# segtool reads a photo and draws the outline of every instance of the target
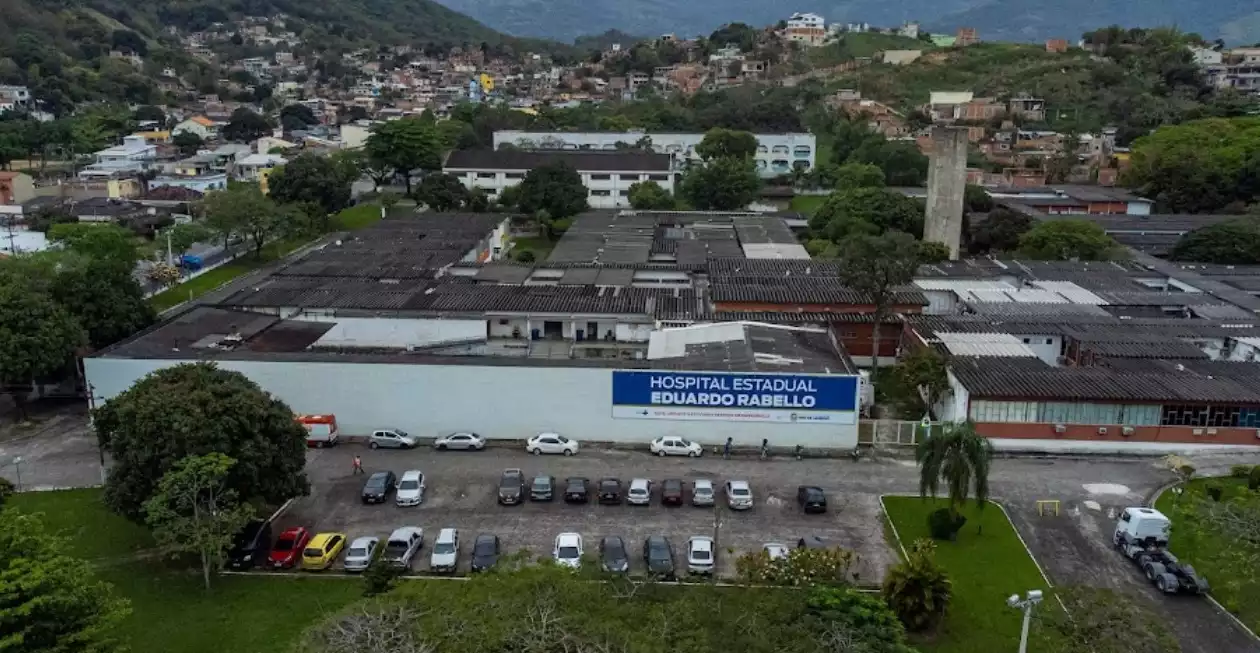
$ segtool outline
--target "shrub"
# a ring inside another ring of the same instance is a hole
[[[532,250],[524,249],[516,253],[515,257],[518,262],[525,263],[533,263],[536,259],[536,255]]]
[[[1251,490],[1256,490],[1260,489],[1260,464],[1252,468],[1248,476],[1248,488]]]
[[[966,524],[966,518],[960,514],[955,516],[947,509],[943,508],[930,513],[928,520],[929,530],[933,538],[939,540],[955,540],[957,533]]]
[[[764,550],[747,553],[736,560],[737,573],[742,581],[752,584],[769,584],[799,586],[808,586],[832,584],[844,584],[858,580],[851,571],[858,559],[854,552],[837,547],[829,548],[798,548],[790,550],[786,557],[772,560]]]
[[[1220,502],[1223,494],[1223,487],[1217,484],[1211,484],[1206,487],[1206,493],[1213,501]]]
[[[404,573],[405,569],[397,565],[385,562],[377,557],[363,573],[364,586],[363,593],[365,597],[373,597],[387,592],[393,588],[396,579]]]
[[[15,492],[15,485],[7,479],[0,476],[0,507],[3,507],[9,497]]]
[[[1244,479],[1250,477],[1254,466],[1250,465],[1233,465],[1230,470],[1230,477]]]
[[[883,587],[883,596],[888,604],[908,630],[918,632],[933,629],[943,618],[952,597],[952,583],[945,572],[934,562],[935,543],[922,538],[913,544],[906,560],[890,569]]]

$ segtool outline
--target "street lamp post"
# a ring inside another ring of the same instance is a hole
[[[17,491],[20,492],[22,491],[22,484],[20,472],[20,465],[23,459],[19,456],[12,460],[15,468],[16,478],[16,483]]]
[[[1024,611],[1019,649],[1019,653],[1026,653],[1029,632],[1032,613],[1035,606],[1043,600],[1043,592],[1040,590],[1031,590],[1027,592],[1026,598],[1021,600],[1018,594],[1011,595],[1007,600],[1007,605],[1012,608]]]

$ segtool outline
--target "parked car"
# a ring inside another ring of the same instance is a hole
[[[753,497],[750,486],[746,481],[738,480],[728,480],[725,485],[728,505],[732,510],[746,510],[753,508]]]
[[[797,543],[797,548],[818,549],[823,549],[828,548],[827,543],[820,537],[816,535],[808,535],[799,539]]]
[[[347,572],[360,572],[366,570],[373,560],[380,541],[378,537],[359,537],[352,542],[346,552],[343,569]]]
[[[627,493],[626,503],[633,505],[646,505],[650,504],[651,498],[651,482],[649,479],[637,478],[631,481]]]
[[[797,494],[797,500],[805,513],[825,513],[827,509],[827,505],[824,492],[821,487],[813,486],[799,486]]]
[[[671,455],[697,457],[703,455],[703,447],[697,443],[675,436],[662,436],[651,441],[650,448],[651,453],[661,456]]]
[[[521,503],[524,493],[524,475],[521,469],[513,468],[508,468],[503,471],[499,485],[498,494],[498,502],[503,505],[516,505]]]
[[[713,506],[715,503],[715,492],[713,482],[708,479],[697,479],[693,481],[692,490],[692,497],[691,501],[694,506]]]
[[[268,556],[270,566],[275,569],[286,569],[294,567],[298,562],[304,549],[312,538],[310,533],[305,527],[294,527],[284,530],[277,539]]]
[[[400,507],[420,505],[423,501],[426,485],[423,473],[418,470],[409,470],[404,472],[398,484],[395,496],[395,502]]]
[[[302,569],[311,571],[324,570],[333,564],[345,545],[346,537],[343,533],[328,532],[315,535],[308,543],[302,554]]]
[[[683,481],[678,479],[667,479],[662,483],[661,490],[661,501],[662,505],[682,505],[684,501],[684,496],[685,490]]]
[[[491,534],[479,534],[474,541],[471,565],[471,571],[476,572],[488,570],[496,564],[500,553],[501,546],[499,536]]]
[[[556,537],[553,552],[554,559],[558,564],[572,568],[580,568],[583,551],[583,542],[580,534],[569,532],[560,534]]]
[[[418,439],[399,429],[383,429],[381,430],[375,430],[369,437],[369,445],[371,449],[386,448],[412,449],[418,444]]]
[[[628,553],[624,542],[620,536],[604,536],[600,542],[600,556],[601,566],[604,571],[615,573],[625,573],[629,570]]]
[[[453,528],[443,528],[439,533],[433,545],[430,562],[430,571],[437,573],[455,573],[458,564],[459,536],[458,530]]]
[[[271,549],[272,531],[270,522],[261,520],[252,520],[244,528],[234,536],[233,544],[226,557],[228,566],[233,569],[251,569],[266,556]]]
[[[763,546],[763,550],[771,560],[775,560],[785,558],[788,556],[789,550],[785,544],[779,543],[767,543]]]
[[[374,472],[366,481],[361,494],[361,501],[366,504],[381,503],[385,502],[391,492],[395,491],[397,484],[397,476],[391,471]]]
[[[562,454],[568,456],[578,454],[579,446],[578,442],[555,433],[541,433],[527,440],[526,451],[534,455],[547,454]]]
[[[406,526],[395,529],[387,538],[382,557],[384,562],[404,568],[409,568],[415,555],[423,546],[423,528],[414,526]]]
[[[580,477],[571,477],[566,480],[566,486],[564,496],[564,500],[568,503],[586,503],[588,500],[588,479]]]
[[[554,499],[555,484],[555,480],[554,476],[544,475],[542,476],[536,476],[531,483],[530,494],[530,498],[535,501],[550,501]]]
[[[466,432],[458,432],[442,436],[435,439],[433,443],[433,447],[440,451],[451,450],[474,450],[479,451],[485,448],[486,444],[486,440],[476,433]]]
[[[613,478],[604,478],[599,481],[598,488],[598,502],[602,504],[616,505],[621,503],[621,483],[619,479]]]
[[[647,537],[644,543],[643,554],[648,573],[653,575],[671,578],[675,575],[675,570],[672,545],[666,537],[657,535]]]
[[[688,572],[694,574],[713,574],[716,560],[716,548],[712,537],[696,536],[688,539],[687,550]]]

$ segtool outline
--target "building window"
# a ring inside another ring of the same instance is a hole
[[[656,182],[667,182],[669,179],[669,175],[653,174],[655,175],[649,175],[649,180]]]
[[[1023,344],[1027,344],[1025,345],[1031,344],[1031,339],[1026,337],[1022,339]]]
[[[476,174],[477,179],[488,180],[492,180],[496,178],[497,173],[483,173],[485,172]]]
[[[607,190],[592,190],[589,194],[593,197],[611,197],[611,191]]]
[[[524,173],[505,173],[505,178],[509,180],[520,180],[524,178]]]
[[[628,197],[628,190],[618,190],[618,195],[622,197]]]
[[[593,181],[607,181],[611,179],[611,175],[607,174],[593,174],[589,177]]]
[[[626,175],[624,174],[619,176],[620,181],[627,182],[627,181],[631,182],[635,182],[639,181],[639,175]]]

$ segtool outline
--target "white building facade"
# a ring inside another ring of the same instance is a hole
[[[457,177],[468,189],[480,188],[495,198],[506,188],[519,184],[530,170],[540,166],[563,161],[577,170],[588,193],[588,204],[592,209],[630,208],[629,191],[632,184],[652,181],[673,194],[679,173],[674,169],[668,156],[658,154],[630,152],[593,152],[543,151],[534,152],[512,151],[453,151],[442,170]]]
[[[704,134],[699,132],[535,132],[512,130],[499,130],[494,133],[494,146],[496,151],[506,145],[521,149],[614,151],[634,146],[642,141],[655,152],[672,156],[674,170],[681,171],[687,163],[701,160],[694,148],[704,139]],[[766,179],[791,173],[795,169],[811,170],[816,166],[817,145],[815,135],[807,133],[755,133],[758,144],[755,160],[759,174]]]

